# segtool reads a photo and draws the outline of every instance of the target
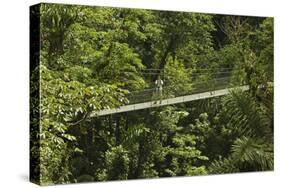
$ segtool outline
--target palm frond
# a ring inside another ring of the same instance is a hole
[[[230,173],[234,173],[239,172],[239,168],[236,166],[231,157],[230,157],[228,158],[227,158],[216,160],[209,166],[208,170],[210,174],[219,174]]]
[[[243,137],[237,139],[234,143],[231,150],[232,150],[232,158],[234,159],[234,163],[239,164],[241,170],[244,166],[254,166],[259,168],[259,170],[272,170],[273,168],[274,161],[273,160],[273,145],[269,143],[266,143],[264,139],[252,138],[243,136]]]
[[[231,94],[224,99],[224,106],[225,110],[223,112],[228,118],[227,126],[234,130],[235,134],[239,137],[243,135],[250,136],[256,136],[263,137],[265,136],[272,137],[270,126],[271,121],[266,113],[262,109],[248,93],[237,90],[238,91],[232,91]]]

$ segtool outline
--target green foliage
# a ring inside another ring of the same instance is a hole
[[[96,66],[95,70],[97,71],[98,77],[108,83],[114,83],[118,86],[128,88],[126,89],[134,90],[142,88],[145,84],[143,79],[138,75],[138,71],[144,68],[137,54],[132,51],[127,44],[117,43],[111,43],[106,52],[110,55],[107,56],[105,53],[106,59],[101,60]]]
[[[178,134],[172,139],[172,143],[176,145],[172,148],[168,148],[168,156],[171,157],[172,162],[171,163],[165,171],[170,173],[174,176],[185,175],[191,176],[192,175],[200,175],[207,174],[207,172],[204,165],[199,166],[197,163],[200,161],[208,161],[208,157],[205,156],[201,154],[201,151],[196,148],[196,138],[192,135],[186,135]]]
[[[241,138],[236,139],[233,146],[232,147],[232,154],[233,158],[241,163],[240,165],[249,165],[253,168],[264,171],[265,170],[272,170],[273,168],[273,147],[271,144],[265,143],[263,139],[252,138],[248,138],[244,136],[240,139]]]
[[[40,63],[31,74],[31,109],[31,115],[40,117],[31,120],[31,154],[35,164],[34,172],[41,176],[35,181],[44,185],[81,182],[198,175],[235,172],[273,170],[273,19],[177,12],[67,5],[41,4],[40,9]],[[218,83],[210,80],[224,77],[226,72],[232,76],[232,85],[245,84],[249,85],[249,91],[233,91],[226,97],[194,101],[189,103],[97,117],[91,116],[102,109],[113,109],[129,103],[129,95],[150,87],[153,91],[156,75],[143,74],[146,69],[161,69],[160,73],[164,83],[164,94],[172,96],[201,89],[205,91]]]
[[[271,125],[272,119],[269,119],[267,115],[266,108],[264,108],[263,103],[259,103],[249,95],[240,91],[236,91],[225,98],[223,111],[221,111],[222,121],[227,121],[226,127],[229,137],[232,138],[232,144],[230,152],[226,157],[226,158],[215,161],[210,165],[209,170],[212,173],[224,173],[259,170],[273,170],[273,133],[271,129]]]
[[[210,173],[232,173],[237,172],[258,171],[273,170],[273,163],[274,165],[273,156],[273,145],[269,143],[265,143],[264,139],[253,138],[242,136],[241,138],[237,138],[231,148],[232,153],[226,158],[214,161],[209,168]]]
[[[253,49],[257,49],[258,59],[259,57],[258,62],[263,65],[263,69],[265,70],[265,74],[267,78],[267,80],[272,81],[273,81],[273,62],[272,64],[274,56],[273,53],[274,52],[273,48],[273,40],[274,36],[273,29],[274,25],[273,24],[273,18],[266,18],[262,23],[259,30],[257,31],[255,35],[256,39],[258,42],[253,44]]]
[[[124,134],[122,141],[124,145],[128,145],[132,143],[133,142],[138,141],[138,139],[140,139],[142,135],[143,135],[150,132],[150,129],[146,127],[142,124],[135,124],[137,125],[132,125],[128,128]]]
[[[246,94],[238,90],[233,92],[231,96],[226,97],[224,103],[224,108],[221,110],[227,120],[228,118],[227,127],[232,127],[233,132],[239,137],[243,135],[251,136],[270,137],[272,133],[270,129],[270,119],[266,115],[264,110],[262,109],[263,107],[256,103],[252,97],[248,94]]]
[[[165,72],[165,85],[167,85],[168,94],[178,94],[179,92],[186,93],[186,92],[191,90],[192,86],[191,75],[191,71],[189,71],[185,68],[183,63],[178,61],[178,60],[173,61],[172,58],[169,58],[167,62],[166,66],[164,70]]]
[[[129,164],[130,159],[128,157],[128,153],[127,151],[123,149],[122,145],[116,147],[112,147],[109,151],[106,151],[105,155],[105,159],[107,176],[107,180],[123,180],[128,178]]]

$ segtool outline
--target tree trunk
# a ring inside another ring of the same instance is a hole
[[[118,116],[117,115],[116,122],[116,126],[115,135],[116,141],[116,145],[119,145],[120,143],[120,118],[122,117]]]
[[[162,70],[163,69],[165,68],[166,62],[167,56],[168,58],[169,53],[173,53],[173,59],[175,59],[174,55],[175,56],[174,50],[175,52],[175,47],[173,46],[175,46],[174,42],[176,41],[174,36],[173,34],[169,41],[168,45],[160,61],[160,63],[158,67],[158,69]],[[154,78],[154,80],[156,80],[158,76],[159,75],[155,75]],[[160,76],[160,73],[159,74]]]

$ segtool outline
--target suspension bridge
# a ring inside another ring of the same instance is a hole
[[[250,88],[246,85],[242,86],[237,85],[235,86],[231,85],[232,70],[225,68],[219,70],[207,72],[201,68],[199,72],[190,73],[191,80],[190,87],[189,89],[180,88],[185,85],[189,85],[188,83],[178,83],[178,89],[175,85],[165,86],[165,78],[163,74],[164,79],[164,83],[163,92],[160,96],[155,94],[155,88],[143,89],[145,90],[131,92],[130,94],[126,96],[128,99],[128,104],[121,106],[117,108],[110,109],[106,109],[96,112],[94,112],[89,116],[94,117],[101,116],[132,111],[169,105],[183,103],[202,99],[206,99],[210,98],[217,97],[229,94],[231,90],[238,89],[242,91],[246,91]],[[141,73],[143,74],[148,75],[158,75],[161,73],[157,70],[151,69],[147,71]]]

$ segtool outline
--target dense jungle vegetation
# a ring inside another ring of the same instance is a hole
[[[274,163],[273,152],[273,18],[162,11],[100,7],[42,4],[31,8],[31,21],[40,20],[40,53],[33,56],[40,57],[39,62],[31,61],[31,118],[31,126],[31,181],[45,185],[50,184],[82,182],[200,175],[273,170]],[[154,75],[148,76],[140,73],[147,69],[165,70],[165,85],[170,85],[169,89],[171,93],[192,92],[195,83],[199,81],[209,79],[216,70],[231,69],[231,84],[249,85],[249,91],[234,90],[229,95],[184,103],[98,117],[90,117],[91,113],[124,105],[129,102],[127,95],[132,92],[153,87]],[[194,77],[200,71],[205,73]]]

